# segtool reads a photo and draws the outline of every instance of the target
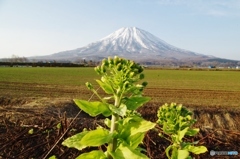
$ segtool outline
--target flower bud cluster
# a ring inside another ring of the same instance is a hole
[[[87,82],[85,84],[89,90],[93,90],[93,87],[91,83]]]
[[[123,89],[124,90],[129,89],[135,86],[134,83],[139,81],[140,80],[144,79],[143,68],[140,64],[138,64],[133,61],[121,58],[117,56],[114,56],[114,58],[108,57],[107,59],[103,59],[100,66],[95,67],[95,70],[98,74],[103,76],[102,78],[102,82],[106,82],[106,80],[110,80],[106,83],[110,83],[112,84],[112,88],[116,89],[116,92],[121,93]],[[135,87],[135,88],[140,90],[141,91],[147,84],[147,82],[143,82],[141,86],[142,87]]]
[[[168,129],[171,133],[172,132],[179,130],[182,130],[187,127],[189,127],[194,123],[197,121],[192,118],[192,112],[187,109],[180,104],[172,103],[170,105],[166,103],[167,104],[165,104],[159,108],[158,113],[158,121],[157,121],[160,125],[164,125],[165,122],[168,122]]]

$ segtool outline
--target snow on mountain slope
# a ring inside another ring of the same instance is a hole
[[[124,48],[128,49],[128,47],[131,51],[135,51],[136,50],[131,50],[132,48],[132,44],[137,43],[138,46],[141,46],[138,48],[140,51],[140,47],[142,47],[146,49],[153,50],[157,48],[159,42],[160,45],[165,44],[163,45],[168,46],[168,44],[158,38],[147,32],[143,30],[139,29],[135,27],[126,27],[118,30],[102,39],[99,41],[103,41],[106,43],[111,43],[115,45],[116,43]]]
[[[61,52],[50,55],[49,58],[64,59],[88,58],[93,59],[98,59],[110,56],[114,56],[116,55],[127,58],[134,59],[142,59],[140,60],[149,59],[172,59],[177,60],[195,58],[204,58],[208,56],[177,48],[171,45],[162,40],[148,32],[143,30],[136,27],[124,27],[99,40],[84,47],[72,50],[66,51]]]

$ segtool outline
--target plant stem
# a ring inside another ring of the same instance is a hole
[[[111,129],[110,132],[113,133],[115,131],[117,131],[117,122],[119,118],[120,117],[116,114],[113,114],[112,117],[111,125]],[[113,138],[111,147],[111,151],[114,152],[116,150],[117,144],[117,138]]]
[[[117,114],[112,114],[111,123],[110,133],[114,133],[114,131],[117,131],[118,127],[117,121],[119,120],[119,115]],[[110,150],[111,152],[115,152],[115,151],[117,147],[117,138],[113,138],[110,144],[109,143]],[[120,103],[120,97],[115,96],[115,106],[118,107],[119,107]],[[108,157],[110,159],[112,158],[109,154]]]

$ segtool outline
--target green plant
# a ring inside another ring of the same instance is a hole
[[[52,156],[47,159],[57,159],[55,155]]]
[[[87,82],[86,85],[100,100],[91,102],[84,100],[74,99],[74,101],[79,108],[93,117],[101,114],[106,117],[105,122],[106,127],[99,126],[94,130],[87,130],[85,129],[80,133],[66,139],[62,144],[68,147],[74,148],[81,150],[87,147],[98,147],[104,145],[106,146],[106,151],[98,150],[94,150],[90,152],[81,154],[77,159],[95,158],[99,158],[103,159],[107,158],[120,159],[125,158],[138,159],[143,158],[141,159],[149,158],[141,152],[143,149],[139,147],[147,131],[155,127],[155,123],[144,120],[136,111],[137,109],[150,100],[150,97],[142,97],[142,92],[147,83],[148,82],[139,83],[140,80],[144,78],[143,67],[133,61],[120,58],[116,56],[113,58],[103,59],[103,60],[100,66],[95,67],[95,71],[101,76],[101,80],[95,80],[108,96],[102,98],[94,88],[91,83]],[[111,120],[107,117],[111,116]]]
[[[34,133],[34,129],[32,127],[28,132],[28,134],[32,135]]]
[[[58,129],[60,129],[62,126],[61,122],[57,124],[56,127]]]
[[[157,122],[161,127],[162,125],[163,132],[171,137],[170,141],[173,143],[165,149],[168,158],[173,159],[191,159],[190,153],[196,154],[205,153],[208,149],[204,146],[194,146],[199,142],[184,142],[183,140],[184,136],[192,136],[196,135],[199,131],[199,129],[197,128],[192,128],[192,125],[197,121],[194,119],[192,119],[192,112],[190,111],[186,108],[181,105],[177,105],[176,103],[171,103],[170,105],[166,104],[160,107],[159,106],[158,115],[157,113],[158,118]],[[159,135],[164,138],[164,134],[160,133]],[[169,153],[171,150],[171,156]]]

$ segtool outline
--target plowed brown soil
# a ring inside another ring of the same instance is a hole
[[[103,117],[92,118],[80,110],[71,100],[58,98],[38,98],[34,99],[26,98],[12,98],[4,96],[0,98],[0,158],[6,159],[17,158],[19,159],[34,158],[40,159],[55,155],[60,159],[73,158],[84,152],[89,150],[90,148],[83,151],[78,151],[74,149],[69,149],[61,145],[62,141],[68,137],[81,131],[83,128],[94,129],[98,124],[103,125]],[[198,120],[194,127],[199,127],[200,131],[199,135],[193,138],[185,138],[190,141],[199,140],[199,144],[207,146],[208,150],[223,151],[237,151],[240,153],[240,110],[236,107],[230,107],[210,106],[212,107],[193,105],[189,104],[187,107],[194,112],[194,117]],[[146,154],[153,159],[157,159],[166,158],[164,151],[170,142],[159,137],[157,132],[153,130],[147,133],[142,146],[147,150]],[[156,115],[158,107],[164,103],[159,102],[150,102],[138,110],[145,119],[153,121],[153,122],[157,120],[157,115]],[[236,156],[210,156],[208,151],[207,153],[194,157],[197,158],[240,158],[240,155]],[[61,129],[57,126],[61,122]],[[29,130],[33,130],[33,133],[29,133]]]

